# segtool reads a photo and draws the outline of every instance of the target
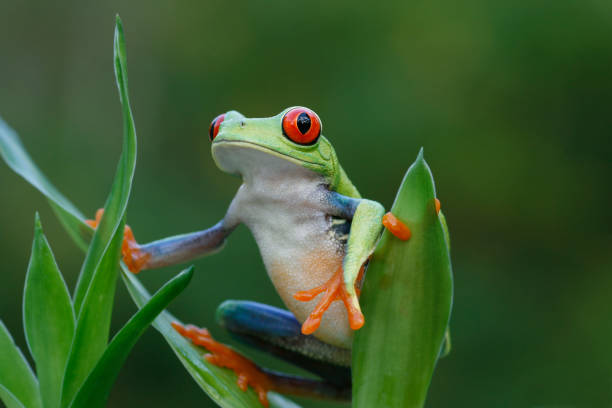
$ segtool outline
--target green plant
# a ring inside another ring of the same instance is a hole
[[[419,407],[423,406],[430,380],[443,343],[450,313],[452,288],[448,241],[444,217],[435,217],[433,177],[420,153],[417,160],[406,174],[392,211],[413,228],[413,238],[407,242],[394,240],[384,233],[371,261],[362,298],[362,303],[368,324],[358,333],[353,350],[354,404],[358,406],[398,406]],[[83,401],[92,401],[94,391],[90,386],[101,382],[110,387],[104,373],[118,371],[121,359],[105,358],[106,353],[119,353],[122,349],[117,335],[105,351],[99,336],[108,333],[107,323],[114,290],[113,276],[99,272],[102,267],[115,270],[136,159],[136,134],[128,99],[125,45],[121,23],[118,17],[115,33],[115,71],[123,109],[124,125],[124,146],[113,188],[105,207],[105,216],[92,237],[81,212],[54,187],[30,159],[15,133],[0,119],[0,153],[11,168],[43,193],[75,242],[83,249],[91,241],[74,297],[75,312],[79,317],[74,325],[84,331],[72,341],[80,348],[73,353],[84,353],[90,341],[97,358],[83,362],[77,357],[67,356],[68,368],[73,370],[63,383],[62,408],[71,400],[74,407],[90,406]],[[253,390],[242,392],[236,385],[236,377],[233,372],[212,365],[202,358],[202,351],[181,336],[171,327],[170,322],[177,319],[164,310],[153,322],[153,326],[161,333],[184,366],[201,388],[220,406],[229,408],[261,406]],[[141,312],[151,307],[158,295],[151,297],[140,281],[121,264],[123,281]],[[21,389],[36,383],[27,366],[21,368],[23,383],[11,389],[21,395]],[[271,392],[269,398],[271,407],[298,407],[293,402]],[[105,300],[96,305],[100,311],[90,304],[92,289],[100,292]],[[94,313],[104,320],[106,329],[92,326],[89,313]],[[17,401],[14,393],[6,393],[0,385],[0,395],[7,403]],[[128,344],[132,338],[126,325],[126,333],[120,340]],[[16,350],[10,357],[9,365],[18,359]],[[393,318],[389,318],[389,310],[394,310]],[[378,293],[383,288],[385,296]]]
[[[371,259],[361,297],[365,316],[369,323],[356,334],[353,346],[353,398],[355,407],[423,407],[438,356],[450,352],[450,338],[448,329],[453,293],[448,231],[443,213],[437,214],[435,203],[435,188],[432,175],[421,150],[416,160],[408,170],[401,185],[391,211],[410,226],[412,235],[409,241],[395,240],[388,231],[384,232]],[[446,351],[442,349],[446,338]]]
[[[29,348],[36,365],[36,377],[4,326],[0,324],[0,397],[9,408],[104,406],[106,399],[120,368],[136,341],[156,316],[186,287],[193,273],[191,268],[176,276],[143,304],[140,309],[108,343],[110,323],[123,233],[124,215],[133,175],[135,143],[133,128],[127,127],[124,151],[105,207],[106,211],[100,225],[93,234],[72,300],[43,232],[39,217],[36,215],[33,247],[25,284],[23,314],[24,328]],[[37,180],[39,188],[56,193],[52,186],[43,179],[33,164],[19,150],[19,141],[9,134],[2,137],[3,155],[9,163],[20,168],[22,176],[27,173],[32,180]],[[117,76],[125,111],[127,106],[126,85],[123,81],[125,61],[117,34],[115,43]],[[62,220],[76,226],[61,204],[53,204]],[[78,227],[85,239],[92,233],[84,223]]]

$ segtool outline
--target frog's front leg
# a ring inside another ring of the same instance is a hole
[[[302,333],[311,334],[317,330],[323,315],[333,301],[342,300],[347,310],[350,327],[355,331],[364,325],[364,318],[359,305],[358,296],[356,285],[363,271],[364,265],[374,249],[381,232],[384,209],[381,204],[370,200],[345,196],[335,192],[329,192],[325,198],[328,212],[334,216],[351,220],[351,227],[342,266],[327,283],[319,287],[297,293],[293,296],[299,301],[309,301],[321,293],[324,293],[316,307],[302,326]]]
[[[136,273],[146,269],[152,269],[182,263],[201,256],[211,254],[221,249],[227,236],[234,230],[238,222],[228,222],[228,216],[215,225],[205,230],[174,236],[142,245],[137,243],[130,227],[126,225],[124,233],[124,240],[122,246],[122,254],[123,260],[131,272]],[[103,215],[103,208],[97,211],[95,220],[86,220],[91,227],[96,228]]]
[[[342,266],[327,283],[321,286],[305,291],[298,292],[293,296],[299,301],[310,301],[320,294],[324,293],[316,307],[302,326],[302,334],[312,334],[318,329],[323,315],[332,303],[337,300],[342,300],[347,310],[350,327],[354,330],[361,328],[365,321],[359,303],[357,286],[361,281],[364,271],[364,265],[373,252],[384,226],[394,235],[400,239],[405,240],[409,239],[411,234],[409,228],[391,213],[384,214],[384,207],[376,201],[346,196],[332,191],[326,193],[324,200],[328,214],[351,221],[350,231]]]

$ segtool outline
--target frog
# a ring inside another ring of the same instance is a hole
[[[215,340],[207,329],[175,322],[172,326],[182,335],[210,352],[204,356],[211,364],[235,370],[240,389],[254,388],[263,406],[268,406],[267,391],[273,390],[281,393],[344,401],[351,399],[351,352],[353,333],[366,323],[358,300],[368,262],[385,227],[402,241],[410,238],[410,229],[379,203],[362,197],[345,172],[330,141],[322,133],[322,122],[314,110],[294,105],[269,118],[248,118],[235,110],[216,116],[209,128],[212,158],[221,171],[240,177],[242,182],[222,219],[212,227],[143,244],[137,242],[130,227],[126,225],[122,250],[124,262],[132,273],[178,264],[220,251],[237,226],[244,223],[254,237],[270,280],[287,309],[283,309],[247,300],[226,300],[216,310],[216,320],[236,340],[274,355],[318,376],[314,379],[279,373],[260,366],[228,346]],[[96,219],[88,222],[95,228],[103,213],[99,210]]]

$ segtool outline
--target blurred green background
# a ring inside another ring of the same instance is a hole
[[[112,41],[115,12],[123,17],[127,39],[131,97],[139,136],[138,165],[128,220],[140,242],[210,226],[222,217],[240,181],[217,170],[209,154],[208,124],[218,114],[234,108],[251,117],[271,116],[291,105],[305,105],[317,111],[346,171],[363,194],[389,207],[406,168],[423,145],[450,226],[455,283],[452,355],[438,363],[427,406],[434,407],[612,407],[612,240],[610,215],[612,162],[612,4],[609,0],[559,1],[373,2],[201,1],[4,1],[0,3],[0,115],[20,134],[28,150],[51,180],[83,210],[92,215],[104,202],[121,148],[120,108],[112,70]],[[71,289],[83,257],[64,232],[40,194],[1,163],[0,168],[0,315],[22,348],[21,295],[31,244],[34,212],[39,210],[51,244]],[[215,337],[229,339],[213,320],[215,307],[226,298],[247,299],[282,305],[271,287],[251,234],[241,226],[220,254],[196,262],[196,277],[170,310],[182,319],[210,327]],[[212,406],[156,332],[150,328],[135,348],[114,387],[109,407]],[[120,283],[113,328],[119,327],[136,308]],[[141,277],[152,290],[181,268],[142,273]]]

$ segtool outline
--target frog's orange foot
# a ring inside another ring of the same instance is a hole
[[[271,379],[250,360],[225,345],[214,340],[207,329],[203,328],[198,328],[192,325],[184,326],[177,322],[172,322],[173,328],[181,335],[191,340],[193,344],[206,348],[211,353],[204,356],[207,361],[216,366],[230,368],[237,374],[237,385],[241,390],[246,391],[249,385],[254,389],[257,394],[260,401],[264,406],[268,407],[267,392],[273,388]]]
[[[104,210],[105,209],[101,208],[96,211],[95,217],[94,221],[89,219],[84,222],[94,229],[96,229],[100,222],[104,212]]]
[[[122,244],[122,257],[125,264],[132,273],[137,273],[141,271],[147,263],[151,256],[150,254],[141,250],[139,245],[136,241],[133,233],[130,227],[126,225],[124,231],[124,238]],[[88,225],[95,229],[99,224],[102,218],[105,209],[98,209],[94,220],[84,220]]]
[[[410,229],[400,220],[396,217],[390,212],[387,212],[383,217],[382,222],[385,227],[395,236],[400,239],[405,241],[410,239],[411,235]]]
[[[122,245],[122,254],[124,263],[132,273],[139,273],[145,266],[151,257],[151,254],[141,250],[139,245],[135,239],[131,227],[125,225],[124,238]]]
[[[359,309],[353,302],[343,283],[343,270],[341,266],[335,273],[324,285],[308,290],[295,293],[293,297],[297,300],[306,302],[310,301],[323,292],[323,295],[315,308],[310,314],[306,321],[302,325],[302,333],[306,335],[312,334],[319,328],[321,321],[323,315],[334,301],[342,300],[348,313],[349,324],[352,330],[357,330],[363,326],[365,320],[363,315]]]

